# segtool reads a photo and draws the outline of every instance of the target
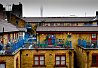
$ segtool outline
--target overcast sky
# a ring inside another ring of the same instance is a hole
[[[4,5],[4,6],[6,5],[10,5],[8,4],[12,5],[14,2],[14,4],[18,4],[20,1],[23,5],[23,16],[28,17],[36,17],[34,16],[38,17],[41,16],[40,11],[40,6],[43,5],[43,16],[47,16],[50,17],[54,16],[55,18],[55,16],[59,17],[66,16],[74,15],[79,16],[85,16],[85,12],[86,14],[86,16],[94,16],[96,15],[96,11],[98,11],[98,0],[0,0],[0,3]]]

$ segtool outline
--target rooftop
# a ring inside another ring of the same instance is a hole
[[[11,32],[20,31],[15,27],[17,26],[15,26],[10,23],[9,23],[5,20],[0,20],[0,32],[2,33],[3,32],[3,28],[4,28],[4,32]]]
[[[88,22],[92,21],[95,17],[23,17],[22,19],[26,21],[27,22]]]
[[[39,31],[98,31],[98,26],[73,26],[69,27],[71,26],[63,27],[47,27],[43,26],[45,27],[37,27],[36,31],[38,32]]]
[[[20,31],[24,31],[27,32],[27,29],[25,28],[16,28]]]

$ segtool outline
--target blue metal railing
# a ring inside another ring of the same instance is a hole
[[[91,40],[87,41],[87,40],[78,39],[78,45],[79,45],[85,48],[97,48],[98,46],[98,40]]]
[[[48,43],[50,42],[46,41],[42,43],[38,43],[38,44],[34,46],[38,46],[38,48],[42,47],[40,48],[46,48],[50,47],[55,48],[57,47],[62,48],[68,48],[66,47],[72,48],[72,42],[70,41],[65,41],[65,43],[57,43],[51,44],[53,43],[49,44]]]
[[[22,48],[24,44],[24,40],[22,39],[17,42],[15,43],[12,43],[12,47],[11,47],[10,51],[13,52],[20,48]]]
[[[2,50],[4,45],[0,43],[0,50]]]
[[[5,54],[11,54],[16,51],[20,48],[24,47],[25,43],[24,43],[25,41],[30,42],[30,43],[33,42],[33,40],[31,40],[32,38],[30,37],[30,34],[27,33],[25,33],[25,37],[24,37],[24,40],[23,37],[20,37],[19,39],[16,40],[16,42],[11,41],[7,43],[6,47],[8,49],[4,50],[5,51]],[[0,45],[0,51],[3,50],[3,48],[2,45]],[[29,40],[28,39],[29,39]],[[28,41],[27,40],[28,40]]]

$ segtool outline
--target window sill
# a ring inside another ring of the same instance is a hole
[[[94,65],[94,64],[90,66],[92,67],[98,67],[98,64]]]
[[[46,65],[34,65],[31,67],[46,67]]]
[[[65,65],[56,65],[53,67],[68,67]]]

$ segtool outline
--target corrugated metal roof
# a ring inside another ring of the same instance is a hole
[[[23,17],[22,19],[26,21],[27,22],[87,22],[91,21],[96,17]]]
[[[4,28],[4,32],[11,32],[20,31],[15,27],[17,26],[11,25],[13,24],[6,22],[8,21],[2,20],[0,20],[0,32],[2,33],[3,32],[3,28]]]
[[[76,26],[72,27],[68,26],[70,27],[37,27],[36,31],[98,31],[98,26]]]

